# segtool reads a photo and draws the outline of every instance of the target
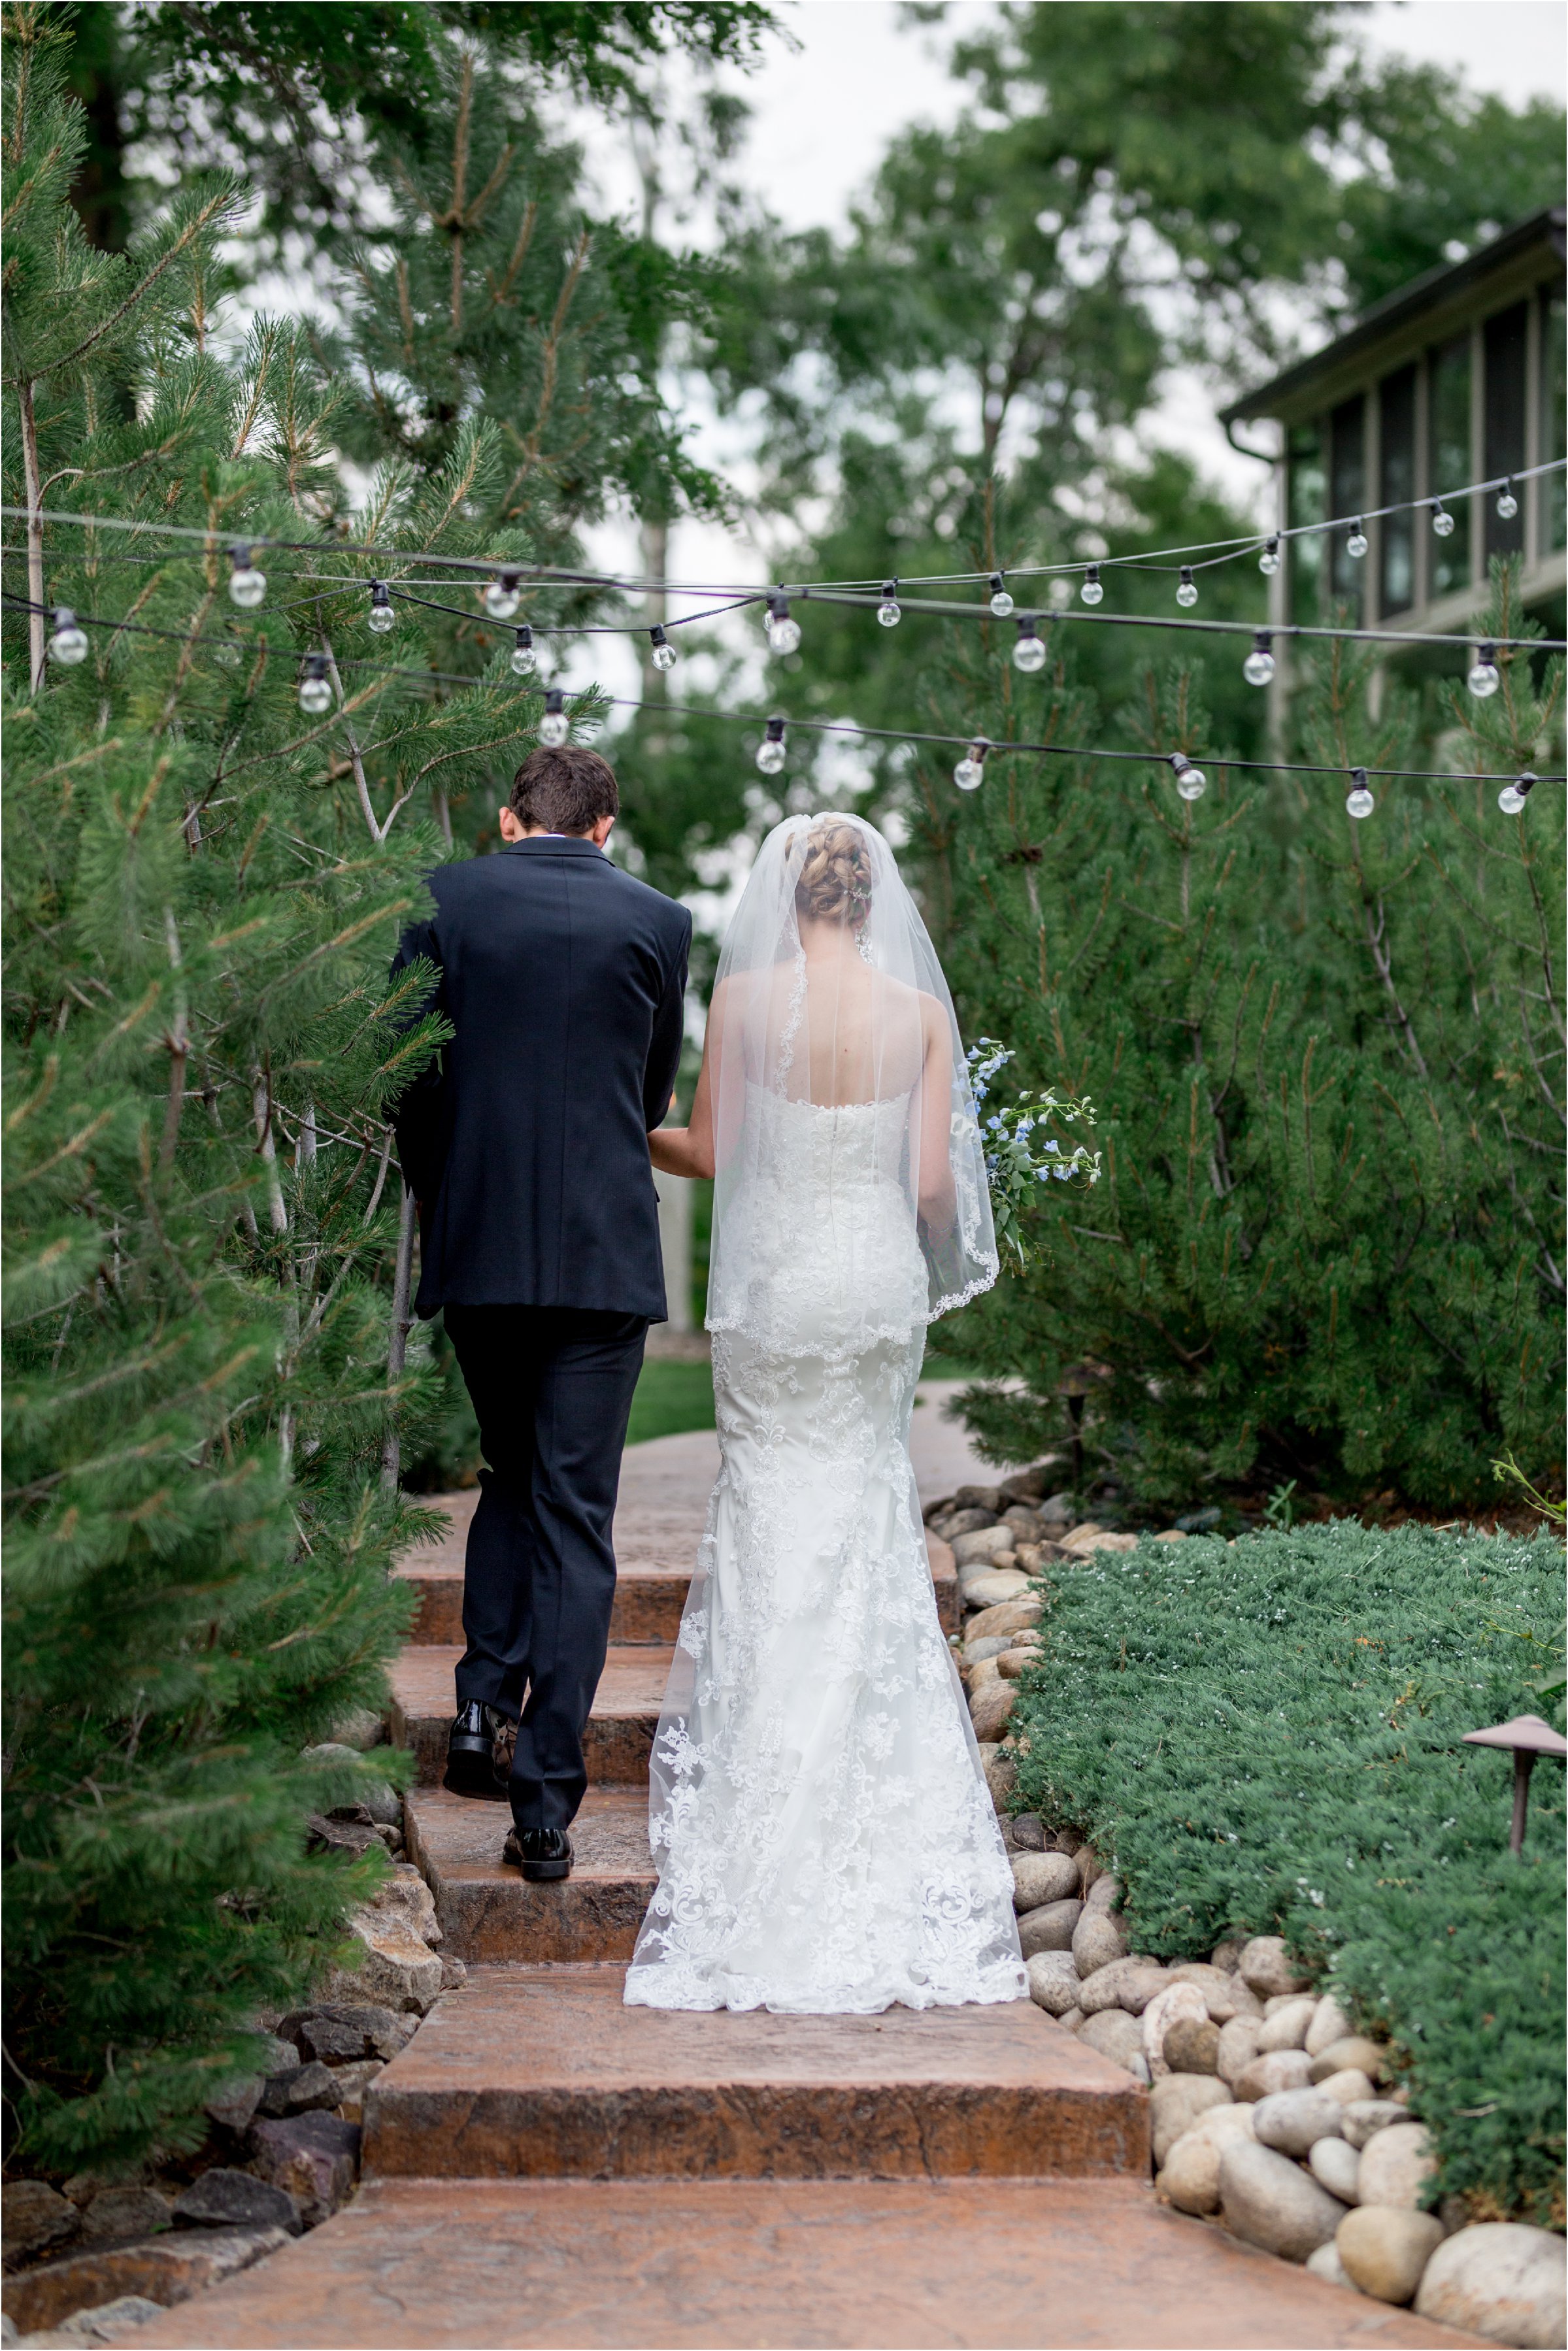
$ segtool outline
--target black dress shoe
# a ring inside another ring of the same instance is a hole
[[[507,1836],[502,1861],[518,1867],[525,1881],[544,1882],[565,1880],[570,1874],[574,1855],[570,1840],[564,1830],[548,1828],[522,1830],[515,1829]]]
[[[510,1759],[509,1749],[513,1726],[498,1710],[480,1701],[472,1701],[460,1711],[450,1733],[443,1785],[448,1791],[465,1797],[489,1801],[507,1801]]]

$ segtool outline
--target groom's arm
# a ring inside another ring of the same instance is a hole
[[[679,1067],[685,1028],[685,1002],[693,922],[683,908],[684,927],[665,976],[664,990],[655,1014],[645,1068],[643,1091],[645,1131],[651,1133],[660,1125],[670,1107]]]

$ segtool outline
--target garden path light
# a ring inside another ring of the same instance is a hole
[[[1514,1855],[1521,1855],[1526,1823],[1529,1779],[1538,1753],[1568,1758],[1568,1742],[1538,1715],[1524,1715],[1499,1726],[1465,1734],[1463,1743],[1509,1749],[1514,1755],[1513,1808],[1510,1841]]]

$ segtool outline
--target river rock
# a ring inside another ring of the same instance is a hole
[[[1318,2000],[1304,2044],[1310,2056],[1316,2057],[1335,2042],[1351,2036],[1354,2027],[1337,1999],[1332,1994],[1325,1994]]]
[[[999,1603],[1019,1599],[1029,1589],[1030,1578],[1020,1571],[1013,1568],[998,1568],[975,1576],[962,1584],[966,1602],[985,1612]]]
[[[1308,2049],[1312,2067],[1312,2079],[1320,2082],[1341,2071],[1358,2069],[1375,2082],[1382,2078],[1386,2069],[1386,2053],[1380,2046],[1364,2036],[1348,2035],[1331,2043],[1315,2053]]]
[[[1042,1604],[1037,1599],[1009,1601],[982,1610],[971,1619],[966,1635],[967,1639],[999,1637],[1037,1626],[1042,1614]]]
[[[1010,1834],[1013,1845],[1019,1850],[1035,1853],[1051,1850],[1050,1836],[1039,1813],[1025,1812],[1013,1816],[1010,1824]]]
[[[1341,2137],[1341,2107],[1320,2092],[1309,2088],[1269,2095],[1256,2103],[1255,2131],[1259,2142],[1294,2158],[1305,2158],[1317,2141]]]
[[[5,2182],[0,2192],[0,2230],[3,2233],[4,2256],[7,2264],[27,2261],[73,2239],[80,2227],[80,2217],[75,2205],[47,2182],[34,2178]]]
[[[1235,1973],[1239,1971],[1240,1954],[1244,1946],[1239,1940],[1224,1939],[1216,1946],[1210,1955],[1212,1964],[1225,1972]]]
[[[1243,1945],[1239,1960],[1239,1972],[1251,1990],[1261,1999],[1293,1993],[1304,1993],[1308,1988],[1304,1979],[1299,1976],[1289,1959],[1283,1938],[1277,1936],[1254,1937]]]
[[[1070,1953],[1060,1949],[1043,1949],[1025,1958],[1030,1998],[1052,2016],[1061,2020],[1078,2005],[1079,1978]]]
[[[1112,2061],[1130,2070],[1134,2059],[1142,2056],[1141,2030],[1138,2021],[1118,2007],[1086,2015],[1078,2036],[1083,2043]]]
[[[1345,2104],[1342,2116],[1342,2130],[1348,2143],[1359,2150],[1364,2148],[1374,2136],[1388,2127],[1409,2122],[1409,2116],[1406,2108],[1394,2100],[1374,2097]]]
[[[1079,1871],[1081,1888],[1086,1899],[1092,1888],[1106,1874],[1091,1846],[1085,1843],[1074,1845],[1072,1855]]]
[[[959,1510],[950,1507],[934,1515],[927,1522],[938,1539],[952,1544],[977,1531],[995,1527],[998,1514],[988,1510],[972,1509]]]
[[[1267,2014],[1259,2035],[1259,2052],[1263,2054],[1276,2050],[1302,2050],[1315,2005],[1310,1997],[1285,2000],[1272,2013]]]
[[[1139,1539],[1135,1534],[1100,1531],[1075,1538],[1071,1535],[1062,1540],[1061,1548],[1072,1557],[1082,1559],[1103,1552],[1123,1553],[1135,1550]]]
[[[302,2225],[297,2207],[283,2189],[246,2171],[219,2167],[209,2169],[183,2189],[172,2206],[175,2225],[196,2228],[267,2227],[282,2229],[287,2234],[298,2235]]]
[[[1087,1979],[1125,1958],[1127,1948],[1125,1937],[1118,1921],[1107,1914],[1086,1907],[1073,1931],[1071,1949],[1081,1974]]]
[[[1309,2168],[1321,2185],[1349,2206],[1358,2201],[1359,2155],[1342,2137],[1324,2136],[1312,2145],[1309,2156]]]
[[[1123,1891],[1121,1882],[1113,1875],[1103,1872],[1096,1865],[1083,1895],[1088,1907],[1103,1911],[1114,1911],[1120,1908]],[[1080,1883],[1082,1884],[1084,1872],[1080,1867]]]
[[[1216,2064],[1218,2076],[1232,2085],[1258,2055],[1258,2034],[1260,2028],[1260,2019],[1239,2015],[1221,2026]]]
[[[1412,2210],[1364,2206],[1347,2213],[1337,2228],[1335,2241],[1343,2264],[1354,2284],[1364,2293],[1386,2304],[1405,2304],[1413,2298],[1430,2257],[1443,2240],[1442,2225],[1433,2215]]]
[[[1078,1876],[1071,1860],[1057,1852],[1016,1853],[1012,1860],[1015,1910],[1021,1913],[1078,1897]]]
[[[978,1638],[966,1638],[962,1655],[962,1663],[971,1670],[982,1664],[992,1663],[1008,1649],[1009,1635],[993,1635]]]
[[[1019,1931],[1022,1954],[1026,1960],[1034,1955],[1051,1953],[1071,1956],[1072,1938],[1083,1907],[1073,1898],[1046,1904],[1019,1917]],[[1074,1979],[1078,1970],[1074,1962]]]
[[[1421,2199],[1420,2191],[1436,2168],[1426,2127],[1421,2123],[1406,2120],[1378,2132],[1367,2144],[1360,2158],[1359,2191],[1361,2204],[1417,2210]]]
[[[1037,1646],[1015,1644],[1009,1646],[996,1660],[998,1674],[1004,1681],[1019,1681],[1027,1669],[1040,1663],[1040,1653]]]
[[[970,1699],[971,1719],[977,1740],[990,1741],[998,1739],[1012,1712],[1017,1695],[1014,1686],[997,1679],[972,1692]]]
[[[988,1792],[998,1809],[1005,1809],[1011,1801],[1016,1789],[1018,1766],[1016,1756],[1008,1749],[993,1742],[988,1745],[982,1742],[980,1747],[982,1765]]]
[[[1153,2084],[1150,2095],[1152,2142],[1156,2169],[1163,2166],[1169,2149],[1210,2110],[1232,2104],[1228,2091],[1215,2077],[1169,2074]]]
[[[1164,2164],[1155,2180],[1156,2190],[1178,2209],[1197,2215],[1216,2212],[1219,2206],[1219,2163],[1223,2147],[1229,2139],[1251,2137],[1252,2106],[1229,2105],[1212,2107],[1166,2149]]]
[[[1143,2049],[1154,2082],[1162,2079],[1174,2070],[1166,2056],[1166,2036],[1172,2027],[1183,2022],[1210,2030],[1202,1991],[1191,1984],[1167,1980],[1143,2010]]]
[[[1568,2328],[1564,2293],[1563,2240],[1548,2231],[1519,2223],[1482,2223],[1450,2235],[1429,2257],[1415,2300],[1418,2315],[1530,2351],[1545,2351],[1563,2344]]]
[[[1064,2029],[1077,2035],[1085,2020],[1082,2009],[1075,2004],[1071,2009],[1064,2012],[1059,2020]]]
[[[1003,1506],[1003,1498],[999,1484],[988,1486],[972,1483],[958,1487],[953,1499],[954,1509],[979,1508],[994,1514],[999,1513]]]
[[[1308,2272],[1324,2281],[1353,2292],[1356,2290],[1340,2258],[1336,2243],[1331,2242],[1319,2247],[1308,2256],[1304,2266]]]
[[[1206,1962],[1183,1962],[1170,1970],[1173,1981],[1191,1982],[1203,1991],[1208,2017],[1217,2026],[1222,2026],[1237,2015],[1255,2016],[1261,2020],[1261,2004],[1236,1972],[1228,1972]]]
[[[1218,2059],[1220,2028],[1206,2018],[1201,2023],[1181,2018],[1169,2026],[1164,2039],[1164,2057],[1169,2072],[1218,2076]]]
[[[943,1538],[950,1543],[956,1564],[960,1571],[971,1567],[984,1567],[989,1564],[998,1552],[1012,1550],[1014,1543],[1014,1530],[1000,1524],[994,1523],[986,1527],[960,1532]]]
[[[1168,1980],[1159,1964],[1136,1957],[1119,1959],[1086,1976],[1078,1946],[1083,1920],[1073,1938],[1073,1955],[1084,1980],[1080,2001],[1087,2015],[1117,2007],[1134,2016],[1140,2016],[1150,2001],[1165,1987]]]
[[[1280,2092],[1309,2087],[1310,2061],[1303,2051],[1287,2050],[1259,2054],[1244,2068],[1232,2085],[1237,2099],[1256,2101]]]
[[[1240,2139],[1228,2144],[1221,2152],[1219,2188],[1225,2225],[1236,2235],[1285,2259],[1301,2263],[1321,2245],[1333,2241],[1345,2209],[1294,2162],[1273,2149]]]
[[[1358,2068],[1348,2068],[1332,2074],[1322,2078],[1317,2085],[1324,2094],[1333,2098],[1343,2105],[1370,2100],[1374,2095],[1374,2085],[1367,2075]]]

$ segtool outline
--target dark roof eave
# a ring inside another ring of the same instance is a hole
[[[1223,425],[1260,417],[1272,417],[1321,377],[1329,375],[1361,349],[1375,344],[1420,311],[1435,307],[1434,298],[1458,295],[1471,282],[1507,264],[1534,243],[1551,244],[1561,259],[1564,253],[1564,207],[1545,207],[1511,225],[1498,237],[1458,263],[1438,265],[1372,306],[1340,337],[1218,413]]]

